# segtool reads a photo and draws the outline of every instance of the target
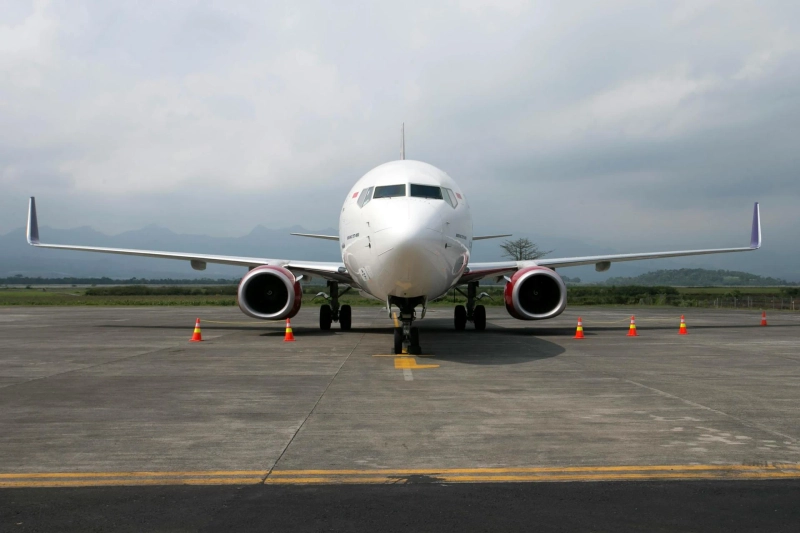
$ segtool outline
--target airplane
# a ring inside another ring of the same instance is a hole
[[[516,319],[530,321],[554,318],[566,310],[567,288],[556,268],[594,264],[597,271],[607,271],[613,262],[750,251],[760,248],[762,242],[759,202],[754,203],[750,244],[746,247],[624,254],[493,262],[471,262],[471,252],[474,241],[511,235],[473,235],[473,222],[466,194],[447,173],[427,163],[405,159],[404,139],[401,159],[383,164],[369,171],[349,189],[340,213],[339,235],[293,234],[305,237],[339,241],[342,262],[321,262],[53,244],[40,243],[34,196],[30,198],[26,241],[36,247],[172,259],[189,261],[194,270],[204,270],[208,263],[243,266],[249,269],[238,284],[237,299],[242,313],[257,319],[276,320],[294,317],[300,311],[302,296],[300,280],[316,277],[326,280],[329,291],[319,313],[319,328],[329,330],[335,321],[344,332],[352,328],[352,313],[350,305],[340,305],[339,298],[351,289],[385,302],[388,316],[392,317],[392,306],[397,308],[393,342],[394,353],[421,354],[419,328],[413,325],[417,317],[416,309],[421,308],[420,319],[425,317],[428,304],[455,289],[466,286],[466,305],[454,306],[454,328],[463,331],[470,322],[477,331],[486,329],[486,309],[477,303],[479,282],[487,278],[505,282],[504,301],[508,313]]]

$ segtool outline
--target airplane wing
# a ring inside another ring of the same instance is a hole
[[[604,255],[567,258],[547,258],[525,261],[512,261],[485,263],[470,263],[468,269],[458,282],[464,283],[494,276],[500,277],[530,266],[545,266],[549,268],[555,268],[586,265],[594,264],[598,271],[605,271],[610,267],[610,263],[616,262],[689,256],[724,253],[752,251],[761,247],[762,242],[760,212],[759,202],[754,204],[750,241],[750,245],[745,247],[690,250],[678,251]]]
[[[59,249],[113,254],[183,260],[190,262],[192,267],[197,270],[204,270],[207,263],[221,264],[247,267],[251,268],[264,265],[273,265],[285,267],[294,273],[311,277],[316,276],[327,279],[351,284],[352,280],[343,263],[298,261],[275,259],[187,253],[130,249],[112,248],[40,243],[35,198],[30,197],[27,230],[27,240],[30,245],[41,248]]]
[[[326,240],[331,240],[338,241],[340,237],[336,236],[314,234],[294,233],[290,233],[290,235],[295,236],[314,238]]]
[[[512,234],[500,234],[498,235],[493,235],[475,236],[473,237],[473,241],[482,240],[492,239],[512,236]]]

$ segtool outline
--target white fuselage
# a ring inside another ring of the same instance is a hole
[[[401,160],[383,164],[364,175],[351,189],[344,203],[340,217],[339,238],[343,261],[354,282],[365,292],[385,302],[390,296],[402,298],[424,298],[429,301],[446,293],[461,277],[469,261],[473,232],[470,210],[463,193],[456,183],[444,172],[431,165],[417,161]],[[441,199],[435,196],[441,190]]]

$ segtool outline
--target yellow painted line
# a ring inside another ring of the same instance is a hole
[[[389,358],[408,357],[407,355],[397,354],[375,354],[371,356],[374,357],[385,357]],[[436,356],[431,354],[431,355],[420,354],[415,357],[426,358],[435,358]]]
[[[396,357],[394,363],[395,369],[426,369],[439,368],[440,365],[434,365],[430,364],[420,365],[417,363],[415,358],[411,357]]]
[[[407,483],[413,475],[428,476],[432,481],[452,483],[578,481],[672,480],[687,479],[800,479],[800,464],[779,464],[765,466],[745,465],[639,465],[560,467],[520,467],[425,469],[393,469],[281,470],[270,472],[253,470],[187,471],[156,472],[150,471],[126,472],[62,472],[6,473],[0,474],[0,488],[165,485],[225,485],[270,484],[380,484]]]
[[[258,326],[266,324],[279,323],[285,323],[285,320],[267,320],[256,322],[240,322],[218,321],[210,320],[201,318],[201,324],[212,324],[235,325],[239,325]]]
[[[218,478],[210,477],[208,478],[139,478],[117,479],[73,480],[13,481],[0,481],[0,488],[70,487],[109,486],[168,485],[227,485],[250,484],[259,484],[263,481],[261,477],[243,478]]]
[[[489,476],[443,476],[431,474],[432,482],[458,483],[501,482],[542,482],[565,481],[615,481],[705,479],[709,480],[740,479],[762,480],[771,479],[800,479],[800,472],[728,472],[693,473],[687,472],[668,473],[664,472],[660,473],[656,472],[635,474],[541,475],[515,476],[511,475]],[[355,476],[351,477],[319,476],[276,479],[267,477],[266,484],[294,485],[299,484],[391,484],[409,481],[400,477],[371,476],[365,477]]]
[[[0,474],[0,479],[28,478],[96,478],[119,477],[145,477],[218,476],[228,477],[233,476],[265,476],[268,471],[254,471],[250,470],[234,471],[226,471],[133,471],[127,472],[123,471],[119,472],[71,472],[49,473],[8,473]]]
[[[691,471],[717,471],[794,470],[800,471],[800,464],[782,464],[774,466],[729,465],[642,465],[567,467],[503,467],[434,469],[430,468],[421,469],[327,470],[275,470],[270,474],[270,478],[280,476],[315,475],[333,476],[346,475],[395,475],[422,474],[434,476],[444,474],[485,474],[508,473],[549,473],[572,472],[594,472]]]
[[[544,481],[597,481],[681,479],[757,479],[800,478],[800,473],[796,472],[744,472],[722,471],[715,474],[709,473],[694,473],[686,472],[668,473],[664,472],[660,473],[655,472],[636,474],[612,474],[562,475],[524,476],[446,476],[441,479],[448,482],[502,482],[519,481],[523,482]]]
[[[397,328],[397,327],[401,327],[400,323],[395,312],[392,313],[392,318],[394,323],[394,327]]]

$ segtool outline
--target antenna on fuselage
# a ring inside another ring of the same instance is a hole
[[[401,130],[401,160],[405,160],[405,149],[404,128],[404,123],[402,123]]]

